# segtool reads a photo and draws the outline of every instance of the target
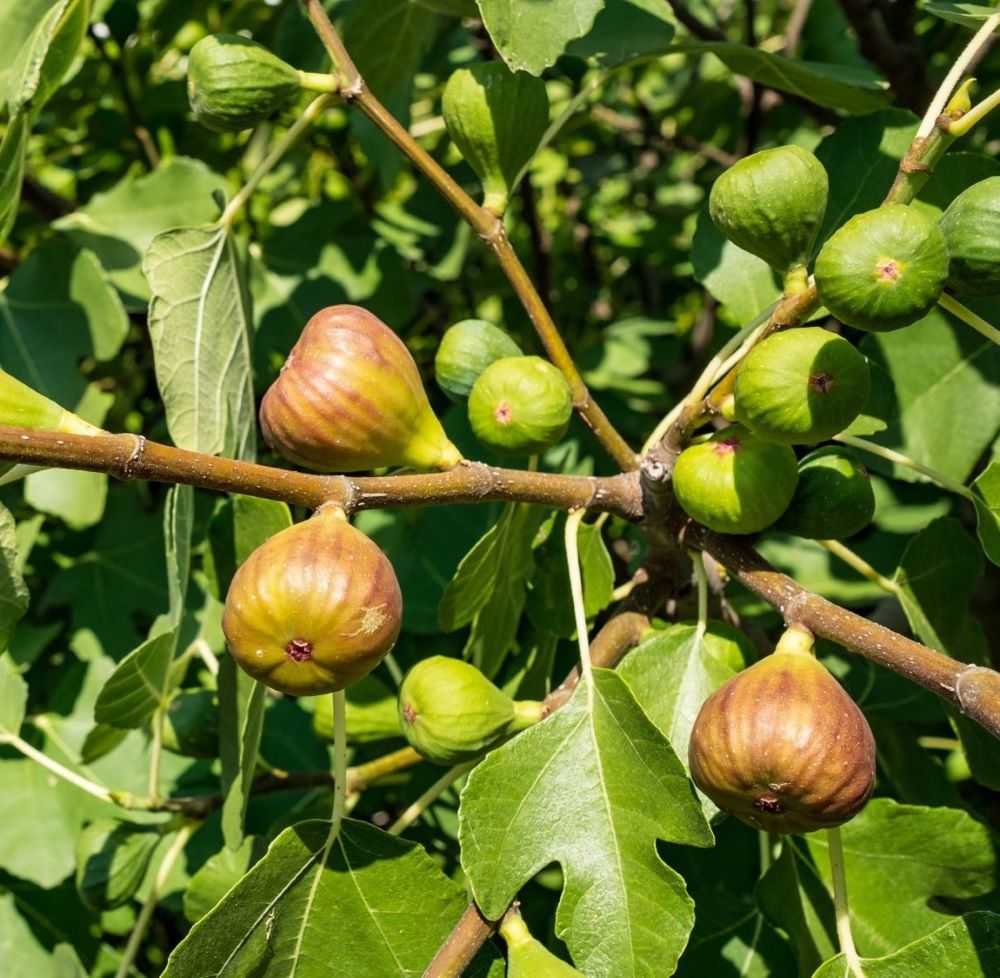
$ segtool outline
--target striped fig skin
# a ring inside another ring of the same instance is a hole
[[[869,799],[875,781],[875,743],[869,726],[858,706],[810,653],[776,651],[731,679],[706,700],[693,726],[689,747],[689,766],[694,783],[719,807],[754,827],[778,834],[801,833],[838,826],[855,816]]]
[[[461,455],[447,437],[429,404],[416,364],[404,343],[391,329],[366,310],[351,304],[325,308],[310,318],[277,378],[261,401],[260,420],[264,437],[271,448],[293,462],[318,471],[346,472],[401,465],[424,469],[449,469],[461,460]]]
[[[235,574],[226,598],[222,626],[232,656],[247,673],[274,689],[293,696],[318,695],[339,690],[368,674],[394,645],[401,627],[402,597],[391,563],[374,543],[334,511],[320,511],[314,518],[279,532],[254,551]]]

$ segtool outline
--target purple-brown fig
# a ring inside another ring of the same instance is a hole
[[[875,743],[869,726],[858,706],[809,652],[778,650],[732,678],[705,701],[693,726],[689,748],[690,773],[696,785],[720,808],[756,828],[774,833],[801,833],[838,826],[856,815],[869,798],[875,781]]]
[[[332,508],[319,511],[313,518],[278,532],[252,553],[235,574],[226,597],[222,626],[232,656],[246,672],[275,690],[294,696],[319,695],[340,690],[369,673],[394,645],[400,629],[402,609],[400,589],[391,563],[375,544],[345,520],[341,511]]]
[[[415,363],[403,341],[374,315],[352,304],[325,308],[310,318],[277,378],[261,401],[260,420],[265,440],[274,450],[295,463],[320,471],[347,472],[390,466],[406,466],[427,470],[447,470],[461,461],[461,454],[448,438],[432,410]]]

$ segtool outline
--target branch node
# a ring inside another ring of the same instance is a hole
[[[124,481],[128,481],[134,478],[145,451],[147,442],[145,437],[141,435],[133,435],[134,443],[134,447],[128,458],[125,460],[120,469],[120,478]]]

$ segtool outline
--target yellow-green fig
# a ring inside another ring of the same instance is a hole
[[[500,926],[500,932],[507,946],[508,956],[507,978],[583,978],[582,973],[550,952],[542,943],[533,937],[519,912],[511,911],[504,919]]]
[[[234,575],[225,602],[222,626],[232,656],[247,673],[274,689],[293,696],[316,695],[337,691],[368,674],[394,645],[401,626],[402,599],[393,567],[379,548],[332,507],[319,511],[313,518],[280,531],[255,550]]]
[[[0,424],[46,431],[57,431],[74,434],[102,434],[101,430],[0,369]]]
[[[458,449],[451,443],[431,408],[415,362],[403,341],[375,315],[355,305],[338,305],[322,309],[309,320],[277,378],[261,400],[260,419],[265,440],[276,452],[303,466],[325,472],[348,472],[387,466],[406,466],[427,470],[451,468],[462,460]]]
[[[438,384],[450,399],[461,402],[467,400],[475,382],[485,369],[497,360],[507,357],[517,357],[522,355],[522,351],[511,337],[501,328],[483,320],[470,319],[455,324],[445,332],[435,357],[435,373]]]

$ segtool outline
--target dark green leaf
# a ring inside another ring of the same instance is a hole
[[[0,244],[4,243],[14,222],[20,197],[27,143],[30,127],[27,113],[22,113],[10,119],[0,146]]]

